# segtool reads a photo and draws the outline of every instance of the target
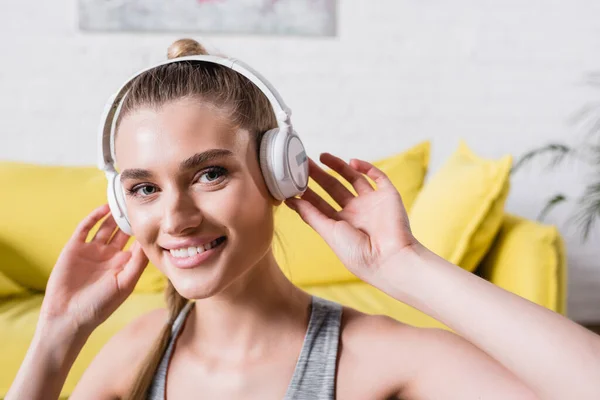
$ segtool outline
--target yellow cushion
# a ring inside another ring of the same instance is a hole
[[[432,178],[423,187],[409,213],[412,230],[416,238],[427,247],[440,256],[470,271],[474,270],[489,248],[501,224],[504,206],[509,190],[509,176],[512,160],[510,154],[498,160],[484,159],[477,156],[462,141],[458,149]]]
[[[484,278],[496,284],[529,300],[562,314],[566,314],[566,286],[567,278],[566,257],[563,239],[555,226],[546,225],[511,215],[504,215],[502,226],[494,243],[478,269],[477,273]]]
[[[79,222],[96,207],[106,202],[106,179],[101,171],[94,167],[47,166],[13,162],[1,162],[0,167],[0,187],[6,189],[0,199],[0,271],[13,281],[25,287],[42,291],[59,254]],[[162,290],[165,281],[162,275],[154,266],[149,265],[136,288],[139,291],[149,291]]]
[[[276,237],[274,243],[274,252],[279,264],[283,271],[293,283],[300,285],[309,285],[349,281],[358,279],[346,269],[333,252],[318,234],[309,226],[303,222],[297,214],[286,206],[282,205],[277,210],[275,216],[275,223]],[[417,194],[421,188],[426,174],[429,160],[430,142],[424,142],[404,152],[373,163],[386,173],[400,193],[407,208],[411,207]],[[337,209],[340,207],[316,184],[311,180],[309,186]],[[350,184],[344,180],[340,179],[346,186],[354,192]],[[340,177],[335,173],[329,171],[333,176]]]
[[[27,293],[27,292],[24,288],[17,284],[13,281],[0,272],[0,298]]]
[[[0,358],[2,363],[0,377],[0,398],[4,397],[14,379],[31,341],[35,330],[42,300],[42,294],[25,297],[17,297],[0,301]],[[162,293],[134,293],[106,321],[95,330],[88,340],[71,369],[61,393],[61,398],[66,398],[73,390],[85,370],[95,356],[109,339],[129,323],[140,315],[157,308],[165,307],[164,297]]]

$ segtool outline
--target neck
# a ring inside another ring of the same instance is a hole
[[[273,254],[270,250],[264,258],[247,273],[239,278],[225,290],[217,295],[206,299],[196,300],[193,313],[189,319],[191,336],[194,342],[193,346],[200,354],[219,353],[222,358],[224,349],[233,358],[243,358],[250,353],[257,356],[270,348],[275,343],[280,343],[281,334],[286,332],[303,338],[308,324],[311,299],[309,295],[293,285],[282,272],[275,259]]]

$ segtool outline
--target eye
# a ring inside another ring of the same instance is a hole
[[[147,197],[157,192],[157,188],[154,186],[146,184],[142,184],[140,185],[135,186],[132,188],[127,190],[128,195],[135,197]]]
[[[227,169],[220,167],[210,167],[202,172],[200,176],[199,182],[206,184],[214,184],[219,183],[225,178],[227,174]]]

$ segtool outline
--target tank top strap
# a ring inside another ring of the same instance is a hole
[[[195,302],[189,301],[182,309],[174,321],[171,328],[171,337],[177,337],[186,319],[189,312],[194,306]]]
[[[342,311],[341,305],[313,295],[311,314],[307,331],[301,352],[291,381],[284,400],[335,400],[336,367]]]
[[[185,321],[187,316],[195,303],[192,301],[186,304],[182,309],[173,322],[169,342],[154,376],[152,383],[148,391],[147,400],[164,400],[165,396],[166,378],[168,367],[172,354],[176,340]]]

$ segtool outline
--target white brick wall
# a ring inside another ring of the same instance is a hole
[[[294,111],[295,124],[313,155],[326,150],[345,156],[375,158],[399,151],[426,138],[433,141],[432,171],[436,170],[463,137],[481,156],[498,157],[508,152],[517,155],[534,146],[553,140],[574,140],[579,137],[575,128],[567,124],[568,118],[587,102],[600,96],[582,83],[587,72],[600,71],[600,3],[596,0],[505,0],[405,1],[393,0],[339,0],[338,36],[334,38],[206,36],[187,34],[91,34],[77,31],[77,0],[41,1],[1,0],[0,13],[0,159],[63,164],[95,164],[97,123],[105,100],[133,71],[163,58],[167,46],[178,37],[192,35],[210,47],[245,60],[272,80]],[[600,289],[600,233],[585,245],[580,244],[575,232],[564,225],[568,209],[555,213],[551,221],[559,224],[568,241],[570,269],[570,316],[580,321],[600,320]],[[580,167],[574,166],[551,176],[533,167],[514,178],[507,209],[533,219],[546,198],[558,189],[576,193],[580,190]]]

